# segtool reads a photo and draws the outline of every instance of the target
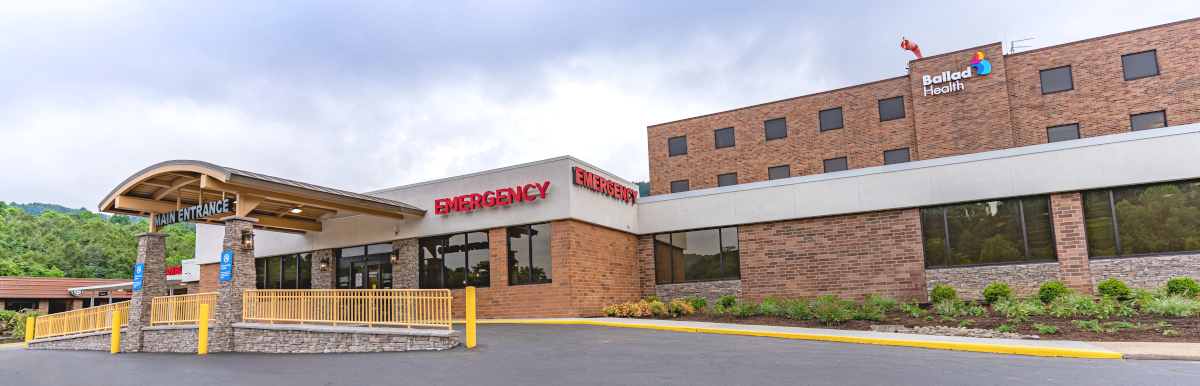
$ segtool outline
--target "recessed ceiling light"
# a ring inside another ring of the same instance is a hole
[[[297,214],[302,212],[302,209],[301,209],[297,207],[295,208],[293,208],[289,211],[292,213]]]

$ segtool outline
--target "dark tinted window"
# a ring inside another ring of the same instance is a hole
[[[769,120],[764,123],[766,140],[772,140],[787,137],[786,118],[778,118],[780,119]]]
[[[825,110],[819,112],[820,130],[824,131],[842,128],[843,126],[842,108],[836,108],[834,109]]]
[[[1158,128],[1166,127],[1165,111],[1158,111],[1154,112],[1132,115],[1130,117],[1132,130],[1137,131]]]
[[[1100,257],[1200,251],[1200,193],[1200,179],[1178,182],[1117,188],[1085,192],[1083,205],[1090,257]]]
[[[885,99],[878,102],[879,105],[880,121],[886,121],[905,117],[905,111],[903,97],[894,97],[896,98]]]
[[[685,192],[689,190],[689,180],[681,180],[679,181],[674,181],[670,183],[671,193]]]
[[[734,129],[731,127],[714,131],[715,144],[715,148],[720,149],[720,148],[731,147],[735,145]]]
[[[736,226],[728,228],[713,229],[655,235],[655,262],[656,282],[661,283],[729,279],[740,278],[740,259]]]
[[[768,174],[769,180],[781,179],[790,177],[790,165],[782,165],[784,166],[770,167],[768,170]]]
[[[718,187],[737,185],[738,181],[737,180],[737,173],[729,173],[727,174],[717,175]]]
[[[848,169],[847,159],[844,157],[839,158],[824,160],[824,172],[826,173],[833,172],[849,170]]]
[[[687,154],[687,149],[686,136],[680,136],[682,137],[669,138],[669,156],[683,155]]]
[[[1040,71],[1042,94],[1047,94],[1071,90],[1073,90],[1073,80],[1071,72],[1071,65]]]
[[[884,152],[884,157],[885,165],[889,165],[894,164],[910,162],[909,148],[905,148],[903,149],[890,150]]]
[[[551,223],[540,224],[512,227],[508,227],[509,243],[509,284],[542,283],[552,282],[551,256]]]
[[[1078,124],[1070,124],[1068,125],[1056,126],[1047,128],[1048,143],[1050,143],[1062,141],[1080,139]]]
[[[470,233],[423,238],[418,240],[421,265],[420,270],[420,288],[425,289],[448,288],[462,288],[466,286],[485,287],[490,286],[489,245],[488,232],[474,232]],[[384,280],[385,288],[390,287],[390,276]]]
[[[1155,50],[1121,56],[1125,80],[1132,80],[1159,75],[1159,72]]]
[[[1047,196],[1037,196],[961,204],[921,209],[922,234],[927,267],[936,266],[986,264],[1050,260],[1055,259],[1052,224]]]
[[[263,289],[311,289],[311,252],[255,259],[256,277],[256,288]]]

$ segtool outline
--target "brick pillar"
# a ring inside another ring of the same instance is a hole
[[[144,264],[141,289],[133,292],[130,302],[127,334],[122,336],[121,351],[126,352],[140,352],[143,345],[141,329],[150,325],[152,298],[170,295],[166,280],[165,266],[166,250],[165,240],[168,235],[161,233],[140,233],[136,235],[139,239],[135,264]]]
[[[230,216],[221,219],[225,224],[223,251],[232,251],[232,278],[228,281],[218,281],[218,299],[215,305],[214,322],[210,332],[210,350],[216,352],[228,352],[233,351],[233,335],[232,324],[242,322],[243,291],[256,289],[256,274],[254,250],[243,248],[242,241],[242,235],[245,230],[253,231],[253,224],[257,219],[239,216]]]
[[[311,289],[336,289],[336,262],[334,258],[332,249],[315,250],[312,255],[311,280]],[[324,261],[325,267],[321,268]]]
[[[392,279],[393,289],[419,289],[419,259],[418,240],[415,238],[408,239],[396,240],[392,242],[393,250],[398,253],[398,260],[392,263],[392,268],[393,274]]]
[[[639,280],[641,289],[639,297],[643,299],[650,296],[656,296],[656,277],[654,251],[654,240],[652,235],[640,235],[637,241],[637,251],[639,262]]]
[[[1088,251],[1081,195],[1077,192],[1050,195],[1056,249],[1060,270],[1060,279],[1067,287],[1075,290],[1079,293],[1089,295],[1093,294],[1088,256]]]

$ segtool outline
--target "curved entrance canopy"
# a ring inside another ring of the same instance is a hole
[[[234,199],[232,211],[188,220],[193,222],[223,224],[218,219],[233,215],[257,218],[254,228],[291,233],[318,232],[322,230],[321,220],[335,215],[362,214],[402,220],[405,216],[423,217],[426,211],[401,202],[314,185],[191,160],[174,160],[153,165],[131,176],[110,192],[100,204],[99,211],[151,217],[151,231],[157,230],[153,215],[175,212],[180,209],[227,199]]]

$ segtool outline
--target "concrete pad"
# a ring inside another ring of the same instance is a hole
[[[1200,361],[1200,343],[1142,342],[1087,342],[1092,345],[1101,347],[1121,353],[1126,359],[1180,360],[1187,360]]]

